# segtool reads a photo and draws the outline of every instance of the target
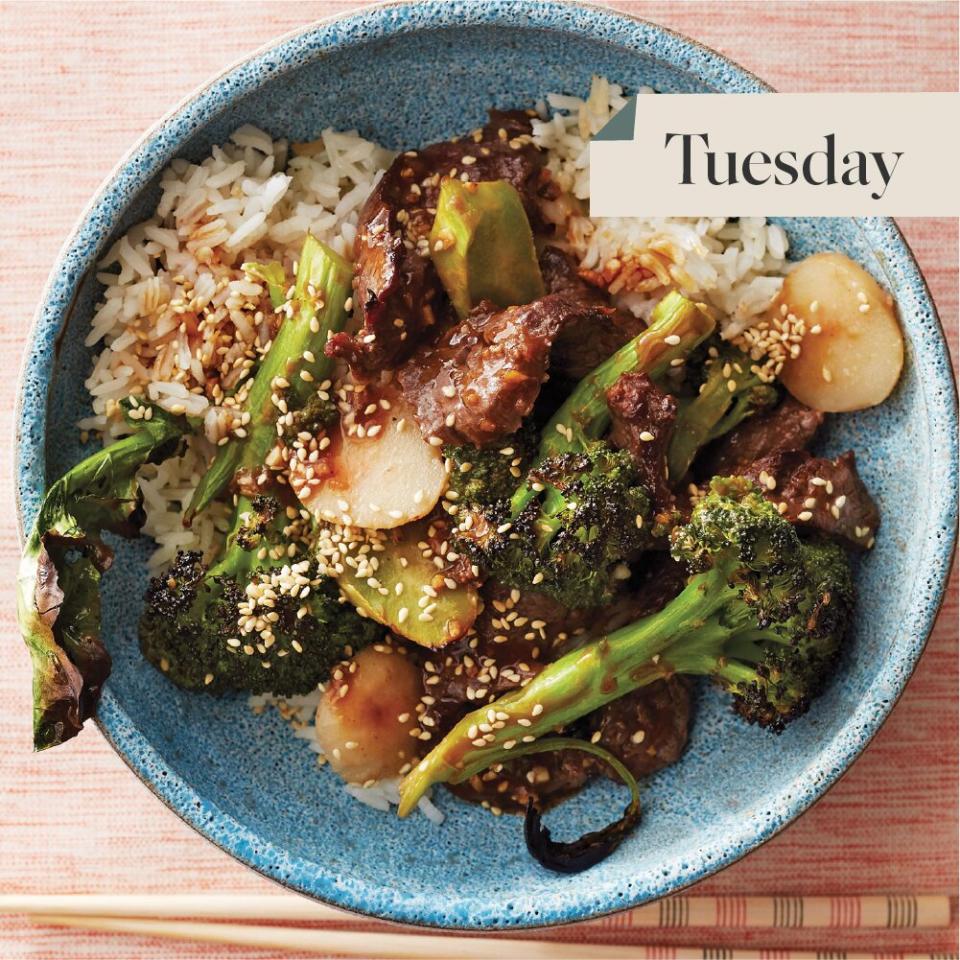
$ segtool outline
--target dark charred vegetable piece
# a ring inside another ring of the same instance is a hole
[[[704,377],[697,396],[681,403],[675,426],[668,456],[669,477],[672,483],[677,484],[686,473],[700,449],[710,442],[727,433],[747,418],[777,402],[779,394],[775,387],[762,381],[751,369],[752,364],[749,355],[732,346],[724,346],[719,349],[712,348],[704,367]]]
[[[756,413],[717,441],[698,458],[696,468],[698,474],[705,477],[737,475],[759,458],[808,448],[825,418],[824,413],[811,409],[788,395],[774,408]]]
[[[693,572],[685,589],[662,610],[575,649],[546,667],[528,684],[465,716],[400,784],[400,816],[410,812],[428,786],[507,760],[524,737],[538,737],[564,726],[631,691],[674,674],[707,675],[732,696],[734,707],[743,718],[777,732],[804,711],[829,678],[852,612],[854,593],[849,564],[841,548],[827,542],[801,542],[794,529],[747,479],[714,478],[710,493],[696,504],[689,523],[673,532],[673,554]],[[505,725],[494,732],[494,740],[477,747],[468,732],[484,718],[491,709]]]
[[[872,546],[880,521],[880,512],[858,474],[854,454],[850,450],[834,460],[814,456],[805,451],[788,451],[759,459],[742,470],[742,474],[760,486],[768,500],[777,505],[783,517],[803,530],[818,531],[852,549],[865,550]]]
[[[405,397],[416,409],[416,419],[425,437],[438,436],[446,443],[482,447],[501,442],[517,431],[535,403],[548,369],[551,346],[559,331],[581,308],[564,298],[549,296],[527,304],[499,310],[489,303],[481,303],[462,322],[446,329],[433,343],[422,346],[396,373]]]
[[[259,480],[267,455],[277,440],[276,423],[280,411],[273,401],[274,396],[282,397],[288,409],[294,411],[306,406],[316,392],[316,386],[332,372],[332,362],[324,353],[327,335],[342,329],[348,318],[344,303],[349,298],[352,270],[348,262],[308,234],[301,253],[292,300],[270,348],[255,373],[243,408],[251,417],[244,438],[231,437],[218,451],[212,464],[196,489],[184,516],[185,525],[231,485],[246,494],[261,493]],[[274,264],[268,264],[263,269],[266,275],[272,275]]]
[[[637,467],[639,481],[651,495],[655,512],[661,515],[673,510],[674,498],[667,476],[667,456],[677,415],[677,401],[675,397],[663,391],[645,373],[626,373],[607,392],[607,402],[612,418],[610,441],[613,446],[629,451]]]
[[[528,851],[543,866],[556,872],[571,874],[585,871],[613,853],[639,822],[641,814],[639,788],[633,775],[619,760],[607,751],[585,741],[567,737],[552,737],[537,743],[522,744],[515,748],[515,757],[546,752],[573,750],[583,751],[605,763],[630,790],[631,798],[621,818],[599,831],[590,832],[571,842],[554,842],[549,829],[542,825],[540,805],[532,799],[528,802],[524,825],[524,836]],[[464,773],[453,779],[454,784],[472,775],[478,771],[468,768]]]
[[[580,380],[646,327],[642,320],[612,306],[601,290],[580,277],[575,260],[563,249],[548,245],[542,251],[539,259],[541,272],[548,294],[559,294],[578,303],[583,308],[581,313],[561,331],[554,344],[551,356],[551,372],[569,379]]]
[[[473,182],[504,180],[517,190],[534,231],[540,227],[539,194],[552,191],[549,178],[542,176],[545,157],[530,140],[530,116],[523,112],[504,113],[492,111],[487,126],[462,139],[438,143],[399,155],[379,182],[361,212],[358,230],[354,300],[363,315],[363,327],[354,337],[343,332],[332,339],[327,351],[349,362],[357,372],[369,374],[400,365],[432,331],[448,310],[446,296],[430,257],[429,237],[443,177]]]
[[[714,331],[715,323],[702,307],[672,291],[658,303],[651,316],[650,326],[606,360],[580,381],[543,430],[538,458],[542,460],[565,453],[583,451],[589,442],[601,438],[610,426],[611,419],[606,393],[624,373],[635,372],[645,373],[654,379],[664,374],[675,359],[684,359]],[[511,515],[516,518],[538,493],[526,482],[518,488],[511,501]],[[550,510],[557,493],[547,491],[543,508]]]
[[[150,582],[139,627],[141,648],[146,658],[180,688],[217,694],[235,690],[282,695],[307,694],[326,678],[331,668],[345,656],[346,648],[356,651],[383,635],[380,627],[339,602],[339,590],[331,580],[318,575],[316,562],[307,557],[289,558],[286,547],[301,540],[300,521],[290,521],[280,503],[267,495],[249,499],[240,495],[231,528],[218,556],[208,566],[197,552],[181,553],[167,571]],[[269,640],[257,627],[245,634],[238,623],[243,612],[245,619],[278,615],[269,625]],[[268,586],[277,597],[271,606],[252,609],[248,586],[259,596]]]
[[[186,421],[154,407],[137,406],[139,419],[129,418],[130,404],[124,404],[127,420],[137,431],[80,462],[50,487],[41,505],[22,554],[18,574],[18,617],[22,636],[29,649],[33,664],[33,747],[40,751],[76,736],[83,724],[94,712],[112,663],[100,637],[100,576],[111,565],[113,552],[101,539],[102,530],[128,537],[136,536],[143,521],[140,492],[134,475],[142,465],[168,456],[187,428]]]
[[[437,204],[437,212],[429,238],[432,260],[446,292],[459,316],[464,319],[480,301],[489,301],[499,308],[528,303],[545,295],[545,290],[538,263],[531,229],[520,196],[512,185],[504,180],[466,183],[458,179],[446,179],[442,183]]]

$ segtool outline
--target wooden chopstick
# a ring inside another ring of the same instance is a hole
[[[937,895],[893,896],[791,897],[672,897],[587,923],[607,927],[762,929],[767,928],[820,929],[885,928],[889,929],[946,928],[951,924],[950,897]],[[173,895],[63,895],[0,895],[0,914],[21,913],[36,915],[184,918],[208,920],[358,922],[360,917],[299,896],[179,894]]]
[[[645,947],[560,943],[542,940],[399,933],[377,933],[204,922],[103,917],[50,915],[34,917],[35,922],[77,929],[262,948],[384,960],[432,960],[455,957],[459,960],[502,960],[509,957],[522,957],[527,960],[636,960]],[[691,952],[689,956],[701,957],[703,952]]]
[[[758,949],[719,949],[714,947],[614,946],[587,943],[581,944],[513,938],[354,932],[184,921],[97,917],[69,917],[53,915],[35,917],[36,922],[69,928],[286,951],[293,951],[381,960],[438,960],[443,957],[461,960],[501,960],[512,957],[522,957],[527,960],[639,960],[668,957],[672,960],[707,960],[721,955],[726,960],[756,960]],[[828,954],[846,960],[891,960],[896,957],[943,959],[945,954],[851,952],[833,949]],[[775,949],[777,960],[818,960],[824,956],[823,952]]]

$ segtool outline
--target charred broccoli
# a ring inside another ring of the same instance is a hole
[[[711,346],[704,364],[704,378],[695,397],[681,401],[668,454],[668,475],[672,483],[679,482],[689,468],[700,449],[709,442],[727,433],[745,419],[758,411],[774,405],[779,400],[779,391],[773,385],[763,382],[753,370],[749,355],[733,345]]]
[[[569,452],[545,459],[527,477],[535,490],[548,488],[558,495],[544,501],[532,500],[513,521],[509,520],[508,503],[490,511],[463,536],[463,548],[480,567],[508,585],[523,588],[533,586],[569,608],[597,607],[611,598],[617,580],[630,575],[624,564],[649,542],[647,530],[651,502],[645,489],[637,481],[637,469],[628,451],[615,451],[603,441],[594,441],[579,453]]]
[[[518,431],[498,446],[481,449],[470,445],[455,446],[447,445],[444,449],[444,455],[450,462],[449,489],[456,493],[458,502],[469,508],[489,508],[509,499],[514,493],[520,480],[524,475],[538,443],[538,433],[529,418]]]
[[[219,558],[209,567],[196,552],[181,553],[166,573],[150,581],[140,625],[140,643],[145,657],[181,688],[219,693],[234,690],[282,695],[306,694],[324,680],[334,663],[378,637],[382,629],[340,602],[337,584],[318,575],[315,560],[291,558],[279,544],[296,543],[304,536],[299,516],[291,520],[272,497],[257,497],[250,501],[241,497],[233,529]]]
[[[550,664],[528,684],[465,716],[401,783],[401,815],[408,814],[430,783],[460,782],[494,763],[508,760],[514,747],[564,726],[632,690],[677,673],[710,676],[733,697],[734,708],[743,718],[777,732],[804,711],[829,677],[851,615],[854,593],[849,566],[841,547],[825,542],[805,542],[751,483],[741,478],[715,478],[707,495],[695,506],[690,522],[674,531],[672,553],[693,573],[683,591],[660,611],[597,639]],[[480,741],[472,734],[490,710],[502,722]]]

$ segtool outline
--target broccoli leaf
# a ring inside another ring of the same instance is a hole
[[[33,663],[33,736],[35,749],[41,750],[74,737],[94,711],[112,663],[100,637],[100,577],[112,563],[112,550],[100,539],[103,530],[129,537],[138,535],[143,518],[136,472],[143,463],[163,459],[187,428],[186,421],[156,408],[126,407],[128,420],[137,432],[87,458],[49,487],[21,556],[17,583],[19,624]],[[137,409],[140,419],[131,419],[129,409]]]

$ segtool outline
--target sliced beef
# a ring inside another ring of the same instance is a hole
[[[762,457],[807,448],[813,440],[824,419],[824,414],[808,407],[788,395],[776,408],[759,413],[747,419],[725,436],[716,441],[702,457],[698,473],[703,477],[736,475],[743,468]]]
[[[571,613],[551,599],[533,591],[520,592],[490,580],[483,588],[484,607],[474,626],[474,633],[431,657],[424,665],[425,708],[420,717],[421,728],[431,733],[431,745],[467,713],[528,682],[578,636],[584,633],[590,616],[586,612]],[[451,790],[462,798],[511,813],[524,809],[528,796],[535,795],[544,804],[555,802],[579,789],[590,776],[584,755],[574,750],[521,758],[487,770]]]
[[[425,681],[438,674],[442,678],[425,686],[430,702],[423,715],[433,722],[425,727],[440,736],[479,702],[465,699],[466,685],[484,692],[480,704],[517,687],[590,633],[611,631],[661,608],[684,587],[685,570],[666,555],[651,557],[636,589],[599,611],[571,613],[546,596],[532,592],[520,594],[490,580],[483,589],[486,605],[476,624],[477,635],[444,650],[444,662],[431,664],[424,674]],[[598,729],[603,743],[639,775],[643,775],[674,761],[682,753],[691,712],[688,692],[682,680],[660,682],[612,703],[567,729],[567,734],[585,739]],[[459,797],[507,812],[522,812],[531,796],[547,807],[577,791],[594,775],[607,772],[605,766],[583,752],[565,750],[511,760],[476,775],[463,784],[451,788]],[[632,742],[638,728],[644,730],[643,744]]]
[[[424,690],[430,700],[423,715],[428,718],[425,728],[436,734],[443,734],[466,713],[522,685],[540,672],[545,664],[555,659],[575,637],[583,634],[591,619],[588,611],[570,612],[550,598],[531,590],[521,593],[494,581],[487,581],[482,590],[484,606],[469,635],[428,657],[424,669]]]
[[[354,300],[362,315],[362,327],[355,336],[341,332],[327,344],[327,354],[346,359],[357,372],[369,374],[401,363],[446,312],[446,297],[431,261],[427,238],[434,219],[441,179],[453,176],[471,181],[507,180],[518,190],[534,228],[540,225],[537,197],[550,189],[549,178],[543,170],[544,156],[530,141],[530,120],[525,112],[492,112],[488,124],[471,136],[430,145],[418,151],[408,151],[398,156],[379,182],[361,212],[357,237]]]
[[[446,442],[484,447],[514,434],[532,408],[547,373],[551,347],[560,330],[581,310],[580,305],[554,294],[522,306],[514,306],[499,310],[487,301],[480,304],[459,324],[447,328],[431,343],[422,345],[397,374],[407,400],[416,408],[418,422],[425,437],[437,436]]]
[[[871,545],[880,521],[879,510],[857,472],[854,453],[848,452],[833,460],[817,457],[806,451],[788,451],[759,459],[738,472],[759,484],[769,500],[777,504],[783,516],[802,529],[819,531],[851,548],[863,550]]]
[[[591,731],[600,733],[598,744],[608,750],[621,760],[636,777],[647,776],[679,759],[687,743],[692,713],[690,682],[684,677],[672,677],[646,686],[613,701],[591,716]],[[597,770],[615,776],[604,764],[596,763]]]
[[[549,294],[560,294],[582,305],[584,309],[575,321],[564,327],[554,344],[551,365],[556,372],[571,379],[580,379],[644,329],[642,321],[628,313],[613,308],[603,292],[580,276],[575,260],[561,248],[547,245],[540,254],[540,266],[546,288]]]
[[[656,513],[660,514],[673,508],[674,500],[667,475],[667,456],[677,412],[676,398],[660,389],[644,373],[626,373],[607,392],[607,402],[612,418],[610,441],[615,446],[629,451],[637,465],[640,479],[651,495]]]
[[[560,750],[523,757],[501,764],[497,764],[461,784],[450,787],[451,791],[462,799],[482,805],[496,812],[521,813],[525,811],[528,799],[534,799],[543,807],[550,807],[580,790],[594,774],[589,755],[577,750]]]

